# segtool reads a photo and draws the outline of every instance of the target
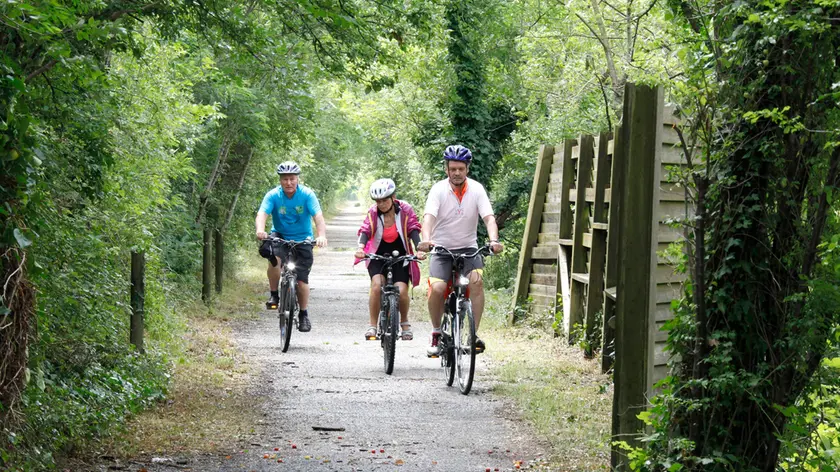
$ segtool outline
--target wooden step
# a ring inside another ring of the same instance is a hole
[[[533,273],[538,274],[557,274],[557,268],[556,264],[534,263],[532,266]]]
[[[559,235],[555,233],[554,234],[548,233],[538,233],[538,244],[547,243],[555,244],[559,244]]]
[[[611,299],[615,301],[617,298],[617,287],[609,287],[604,290],[605,295]]]
[[[556,259],[557,257],[558,246],[555,243],[550,245],[542,246],[536,246],[533,250],[532,255],[532,259]]]
[[[558,201],[557,203],[552,202],[550,203],[546,202],[544,208],[543,212],[550,213],[557,213],[561,212],[561,205]]]
[[[533,306],[543,308],[549,308],[553,309],[556,304],[556,296],[552,296],[536,294],[529,294],[529,298],[530,298]]]
[[[571,278],[576,281],[586,284],[589,284],[589,274],[587,273],[572,273]]]
[[[560,242],[561,245],[566,246],[572,246],[573,244],[573,240],[571,239],[561,238],[559,242]]]
[[[600,230],[607,231],[610,224],[606,223],[598,223],[594,222],[590,224],[593,230]]]
[[[547,223],[543,222],[540,226],[540,233],[551,234],[559,234],[560,228],[560,223]]]
[[[545,223],[559,223],[561,214],[558,212],[544,212],[542,215],[542,222]]]
[[[539,295],[552,297],[556,296],[556,289],[554,285],[547,285],[533,284],[533,283],[529,285],[529,295]]]
[[[591,249],[592,243],[592,237],[591,233],[583,233],[582,238],[582,243],[584,247]]]
[[[556,274],[531,274],[530,282],[533,284],[552,286],[556,287]]]

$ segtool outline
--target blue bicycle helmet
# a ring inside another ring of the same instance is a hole
[[[299,175],[301,172],[301,168],[296,162],[292,161],[285,161],[277,166],[276,171],[278,175],[288,174],[292,174]]]
[[[451,160],[463,162],[468,164],[472,161],[472,156],[471,151],[467,148],[463,146],[459,145],[451,145],[446,147],[443,156],[445,160]]]

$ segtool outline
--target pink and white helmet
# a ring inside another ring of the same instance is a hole
[[[370,192],[370,197],[375,200],[385,198],[391,196],[395,193],[396,186],[393,180],[385,178],[387,179],[380,179],[376,181],[371,185]]]

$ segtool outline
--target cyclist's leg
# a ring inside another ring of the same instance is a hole
[[[371,279],[371,283],[369,295],[369,314],[370,326],[377,326],[380,307],[381,289],[384,282],[384,277],[379,274],[374,274]]]
[[[276,266],[272,266],[271,262],[269,260],[267,271],[267,273],[270,289],[273,292],[278,290],[279,283],[281,276],[281,267],[279,263],[276,264]]]
[[[409,291],[408,286],[406,282],[396,282],[397,287],[399,287],[399,309],[400,313],[401,323],[408,322],[408,316],[410,305]]]
[[[301,312],[305,313],[308,308],[309,294],[310,291],[308,282],[309,280],[309,275],[313,262],[313,254],[311,246],[302,245],[295,248],[295,255],[296,271],[298,284],[298,302]]]
[[[268,261],[267,275],[269,282],[270,290],[275,293],[278,289],[281,276],[282,266],[279,256],[277,246],[272,247],[272,245],[269,240],[265,240],[265,245],[267,246],[269,257],[267,257]],[[272,237],[280,237],[279,233],[273,232],[269,235]]]
[[[477,332],[479,326],[485,303],[484,287],[483,284],[482,269],[478,269],[470,272],[469,277],[470,300],[472,305],[472,309],[475,321],[476,330]]]
[[[476,331],[478,331],[479,326],[485,303],[483,280],[483,269],[484,265],[482,256],[476,256],[465,261],[463,273],[467,275],[469,279],[470,300],[472,305],[472,309],[475,320]]]
[[[452,258],[444,256],[433,256],[429,264],[429,278],[428,280],[430,285],[428,297],[428,308],[433,329],[439,329],[440,327],[444,304],[444,298],[447,282],[450,276],[452,269]]]

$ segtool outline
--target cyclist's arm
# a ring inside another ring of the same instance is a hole
[[[409,238],[413,241],[415,248],[420,244],[421,240],[421,238],[420,231],[415,229],[416,230],[411,231],[409,235]]]
[[[497,224],[494,215],[491,214],[484,217],[483,220],[485,224],[490,242],[493,252],[498,254],[504,248],[499,241],[499,234]]]
[[[266,238],[269,236],[265,231],[266,223],[269,215],[262,211],[258,211],[255,222],[255,231],[257,238],[261,240]]]
[[[421,238],[422,242],[420,244],[425,246],[422,248],[418,247],[418,250],[426,252],[430,249],[425,245],[431,243],[430,238],[432,229],[436,222],[436,218],[433,214],[425,213],[423,222]]]
[[[319,213],[314,216],[316,226],[317,236],[316,240],[319,247],[324,247],[327,245],[326,230],[326,225],[323,213]]]

